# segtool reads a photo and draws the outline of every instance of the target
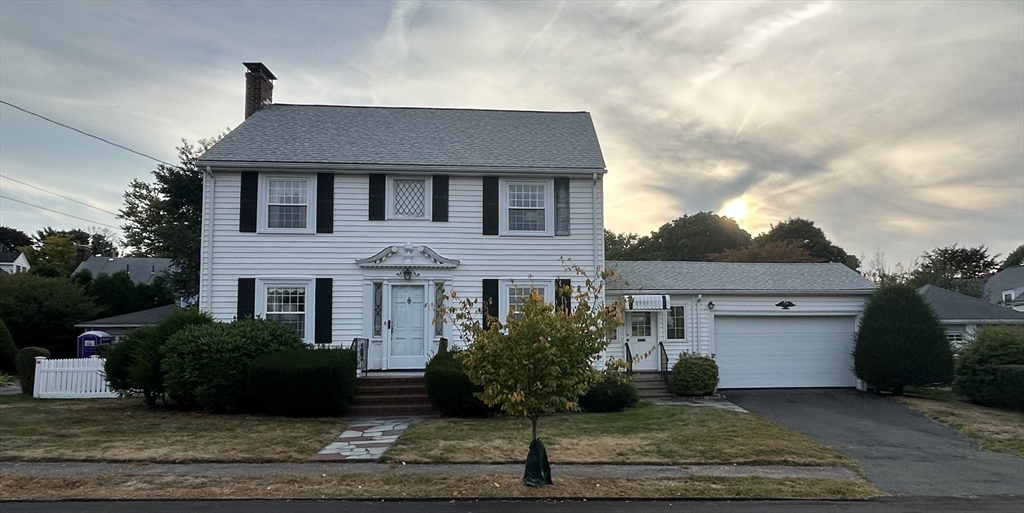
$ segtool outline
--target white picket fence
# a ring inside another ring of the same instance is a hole
[[[36,357],[36,367],[33,397],[38,398],[116,398],[117,394],[111,391],[105,378],[103,370],[105,360],[96,356],[88,358],[66,359],[50,359],[43,357]]]

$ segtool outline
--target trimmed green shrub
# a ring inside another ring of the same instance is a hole
[[[1006,383],[1001,381],[998,375],[1000,367],[1024,365],[1024,326],[999,326],[983,328],[976,333],[973,341],[964,347],[956,363],[956,377],[953,383],[954,391],[964,396],[971,402],[991,406],[1011,406],[1005,397],[1005,387],[1013,388],[1014,372],[1009,370]]]
[[[36,357],[45,357],[49,358],[51,355],[48,349],[37,347],[25,347],[18,351],[16,357],[16,367],[19,377],[21,389],[23,394],[32,395],[34,388],[34,382],[36,366]]]
[[[142,393],[148,405],[154,405],[158,399],[164,398],[166,392],[164,384],[165,378],[162,368],[163,348],[171,337],[184,328],[190,326],[212,325],[214,321],[209,314],[190,308],[175,311],[164,320],[154,326],[137,329],[132,333],[137,339],[132,355],[133,360],[129,368],[131,382],[133,387]]]
[[[690,353],[681,353],[678,360],[674,365],[672,371],[672,379],[673,391],[679,395],[692,395],[697,396],[714,394],[719,382],[719,369],[713,357]]]
[[[247,372],[248,386],[256,408],[268,414],[295,417],[339,416],[345,412],[354,395],[356,375],[356,352],[346,349],[321,349],[301,348],[269,353],[258,356],[248,364]]]
[[[110,389],[122,397],[135,394],[140,391],[133,383],[130,376],[130,367],[135,361],[134,352],[139,343],[139,333],[152,328],[146,327],[134,330],[122,341],[108,347],[104,356],[104,374]]]
[[[1015,410],[1024,411],[1024,365],[1004,365],[996,367],[997,387],[1000,390],[1001,402],[1006,406]]]
[[[854,371],[856,376],[878,390],[892,390],[894,395],[902,395],[905,386],[926,386],[947,384],[953,380],[953,355],[943,327],[934,312],[914,288],[906,285],[892,285],[878,288],[866,302],[854,350]]]
[[[0,371],[10,373],[16,371],[15,361],[18,350],[14,342],[10,332],[2,319],[0,319]]]
[[[632,383],[609,379],[600,379],[577,401],[584,411],[595,413],[614,412],[621,411],[639,400],[638,392]]]
[[[456,356],[460,350],[450,350],[436,354],[426,365],[424,374],[428,397],[432,405],[444,415],[454,417],[486,417],[491,415],[497,410],[487,405],[475,395],[483,390],[482,386],[474,385],[470,380],[461,361]]]
[[[292,328],[282,323],[256,319],[247,319],[230,323],[188,326],[171,336],[161,350],[163,360],[161,366],[165,379],[166,392],[170,399],[184,408],[199,408],[213,412],[232,412],[241,410],[250,398],[246,396],[246,373],[249,362],[262,354],[289,349],[298,349],[306,346]]]

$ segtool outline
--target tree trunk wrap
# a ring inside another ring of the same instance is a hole
[[[550,466],[545,448],[541,439],[534,439],[530,445],[529,453],[527,458],[525,472],[523,478],[523,484],[527,486],[538,487],[552,484]]]

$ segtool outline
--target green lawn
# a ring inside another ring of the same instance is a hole
[[[713,463],[805,465],[825,466],[839,465],[857,469],[856,463],[825,446],[754,415],[705,407],[640,404],[619,413],[566,413],[543,416],[540,420],[538,434],[544,441],[552,463],[709,464]],[[412,425],[384,456],[385,461],[413,463],[446,462],[500,463],[525,461],[530,435],[529,422],[522,419],[446,419],[429,420]]]
[[[906,391],[906,396],[896,398],[902,403],[922,413],[932,419],[956,429],[964,436],[976,441],[982,450],[1010,454],[1024,459],[1024,412],[987,407],[969,403],[962,397],[950,391],[932,388],[913,388]]]
[[[344,430],[345,425],[340,419],[292,419],[251,415],[219,415],[144,407],[139,398],[72,400],[42,400],[16,395],[0,397],[0,460],[36,460],[189,462],[202,461],[238,462],[306,461]]]

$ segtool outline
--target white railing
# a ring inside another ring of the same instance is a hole
[[[105,360],[95,355],[89,358],[67,359],[48,359],[44,357],[36,357],[36,366],[33,397],[38,398],[116,398],[117,394],[109,389],[103,370]]]

